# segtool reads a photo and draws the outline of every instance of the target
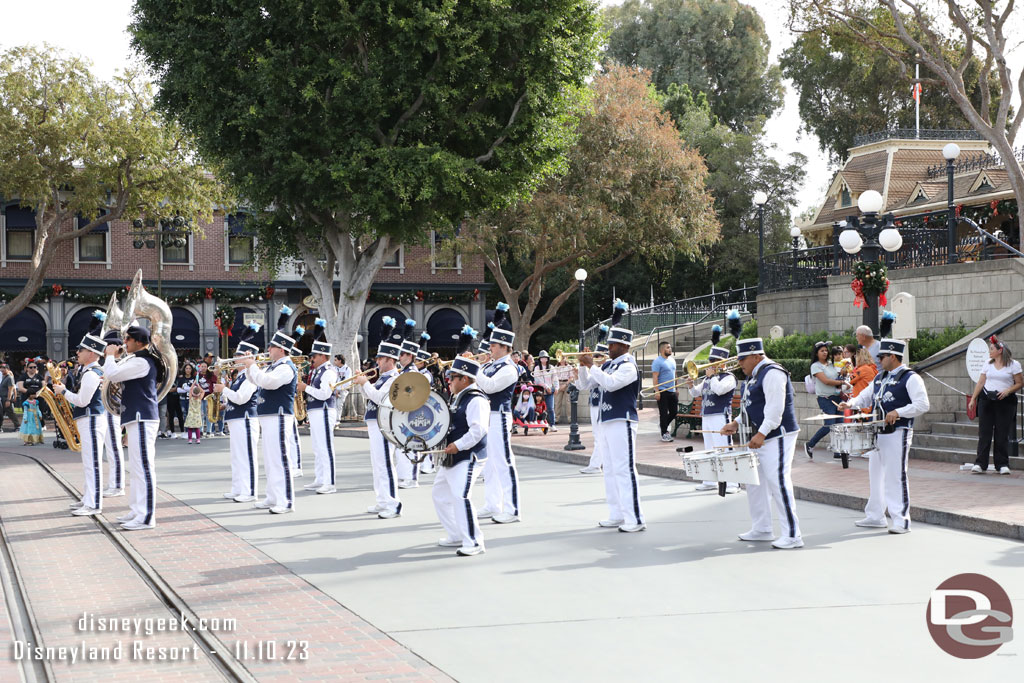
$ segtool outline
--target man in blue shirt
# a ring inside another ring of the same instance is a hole
[[[659,344],[659,352],[651,367],[655,393],[654,395],[659,407],[661,440],[665,442],[673,442],[673,437],[669,434],[668,429],[678,412],[678,396],[675,384],[677,365],[672,353],[672,348],[670,342],[664,341]]]

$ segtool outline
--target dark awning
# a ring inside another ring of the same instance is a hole
[[[19,352],[46,353],[46,326],[43,318],[36,312],[30,309],[25,309],[16,315],[0,328],[0,351]]]
[[[34,230],[36,226],[35,215],[35,211],[31,208],[12,206],[8,206],[5,211],[6,220],[5,223],[7,230]]]
[[[431,337],[429,344],[429,349],[434,350],[441,348],[451,348],[456,346],[458,337],[466,321],[462,314],[455,309],[444,308],[434,312],[428,319],[426,330]]]
[[[171,307],[172,319],[171,341],[173,346],[180,351],[185,350],[198,350],[200,346],[199,322],[189,310],[179,307]]]
[[[252,233],[246,229],[249,218],[246,214],[240,214],[236,215],[232,214],[227,216],[227,223],[230,236],[231,235],[248,235]]]

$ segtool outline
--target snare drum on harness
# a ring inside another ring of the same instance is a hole
[[[758,462],[757,455],[751,450],[744,448],[729,449],[724,447],[690,453],[683,456],[684,467],[688,477],[700,481],[732,482],[756,485],[760,484],[757,470]]]
[[[449,408],[441,395],[435,391],[431,391],[425,403],[415,410],[407,412],[395,410],[389,403],[380,405],[378,415],[378,423],[382,432],[386,439],[400,448],[411,462],[417,465],[433,455],[437,465],[444,466],[446,440],[451,420]]]

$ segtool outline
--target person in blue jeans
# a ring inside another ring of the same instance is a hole
[[[831,361],[830,342],[820,341],[815,344],[812,354],[810,374],[814,379],[816,399],[822,413],[839,415],[838,408],[840,389],[844,382],[839,378],[840,372]],[[819,441],[831,432],[829,428],[832,424],[840,423],[840,419],[825,421],[824,425],[805,443],[805,453],[809,458],[813,458],[813,450]],[[834,458],[841,458],[840,454],[835,453]]]

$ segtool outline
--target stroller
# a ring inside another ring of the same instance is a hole
[[[546,412],[546,407],[538,411],[534,393],[543,393],[543,388],[538,385],[527,383],[521,383],[516,387],[514,399],[513,420],[512,434],[517,434],[520,426],[523,430],[523,436],[528,435],[529,429],[541,430],[543,434],[547,434],[550,426],[543,416]]]

